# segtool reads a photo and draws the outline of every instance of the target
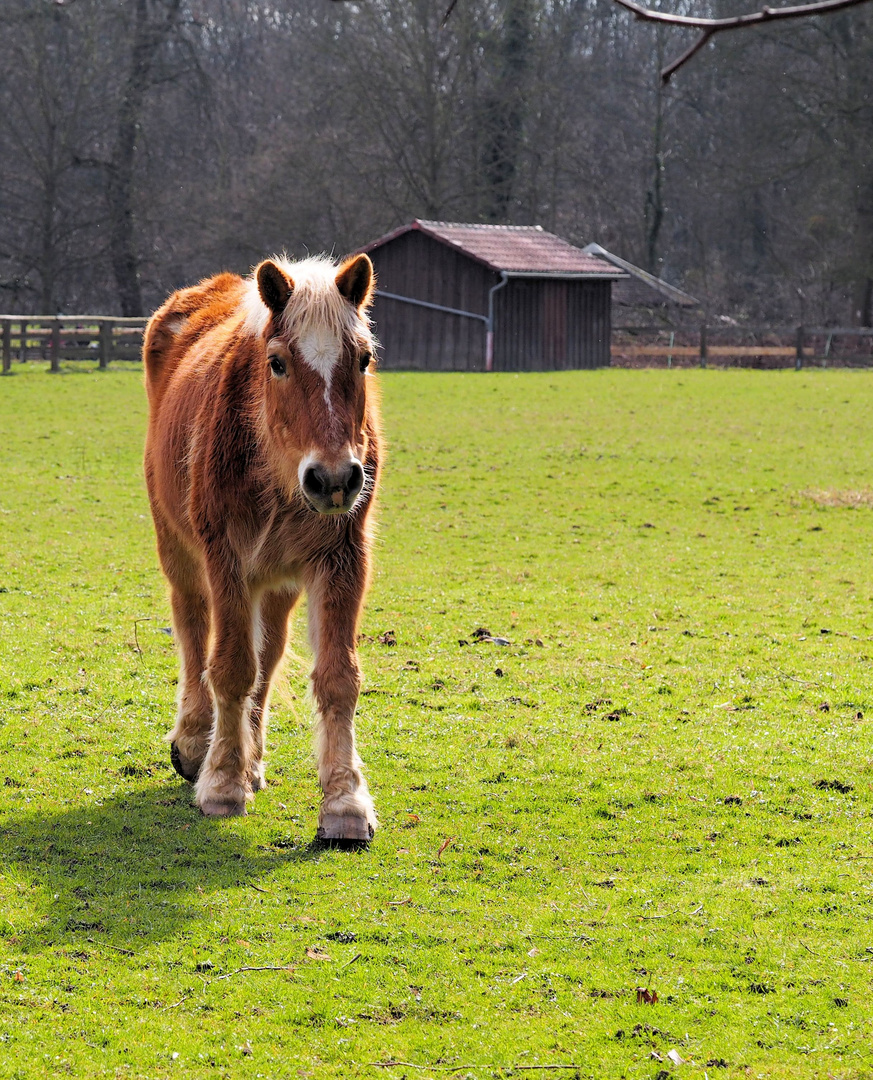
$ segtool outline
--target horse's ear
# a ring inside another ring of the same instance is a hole
[[[286,273],[272,260],[266,260],[257,267],[256,276],[259,293],[263,301],[274,315],[281,315],[285,309],[294,287],[294,283]]]
[[[375,288],[375,278],[373,266],[369,258],[365,253],[352,257],[343,262],[337,273],[336,280],[337,287],[342,295],[357,308],[368,306],[372,299]]]

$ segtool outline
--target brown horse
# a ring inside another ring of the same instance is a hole
[[[263,753],[271,682],[285,649],[289,616],[303,589],[308,597],[309,637],[316,658],[310,684],[317,713],[318,772],[323,794],[318,833],[321,839],[366,841],[374,834],[375,815],[355,743],[353,718],[361,683],[355,639],[370,568],[370,517],[379,469],[381,446],[378,401],[370,369],[374,346],[366,313],[375,287],[370,259],[361,254],[338,265],[323,257],[294,263],[278,258],[262,262],[249,280],[225,273],[173,294],[149,321],[144,342],[145,379],[151,408],[144,463],[160,559],[168,581],[181,666],[176,724],[170,734],[172,763],[183,777],[196,783],[196,800],[204,815],[243,815],[255,791],[265,786]]]

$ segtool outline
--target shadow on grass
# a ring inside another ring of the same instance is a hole
[[[35,913],[28,928],[16,919],[15,936],[23,947],[34,950],[84,941],[90,937],[121,949],[135,949],[149,942],[170,938],[206,915],[205,902],[218,891],[259,886],[273,870],[290,864],[320,859],[327,851],[318,842],[300,843],[281,835],[257,848],[249,838],[240,834],[239,820],[217,821],[193,816],[188,786],[160,786],[116,796],[91,805],[60,812],[7,816],[0,826],[0,863],[24,881],[48,892],[47,909],[41,897],[33,897]]]

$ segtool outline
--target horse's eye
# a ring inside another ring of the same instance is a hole
[[[366,351],[360,355],[359,361],[360,369],[362,372],[367,369],[372,359],[372,352]]]
[[[274,355],[269,357],[270,368],[273,374],[277,377],[283,377],[286,373],[286,368],[284,363],[280,357]]]

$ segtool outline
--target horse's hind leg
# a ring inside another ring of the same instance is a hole
[[[256,628],[256,642],[258,646],[258,681],[253,697],[249,720],[254,741],[253,758],[251,768],[251,780],[253,792],[266,787],[263,755],[269,710],[269,698],[273,677],[284,653],[287,641],[289,616],[299,597],[299,591],[295,587],[281,590],[267,592],[262,596]]]
[[[209,626],[208,602],[204,594],[197,591],[184,591],[172,586],[171,595],[174,628],[180,657],[179,688],[177,698],[178,706],[176,722],[168,737],[171,744],[171,761],[177,772],[188,781],[195,782],[208,749],[213,719],[213,704],[210,692],[203,678]]]
[[[209,689],[203,680],[210,620],[208,602],[199,568],[169,533],[156,522],[159,553],[169,582],[174,630],[180,663],[176,722],[168,737],[171,744],[171,761],[177,772],[191,782],[195,781],[208,749],[213,717],[213,703]]]

